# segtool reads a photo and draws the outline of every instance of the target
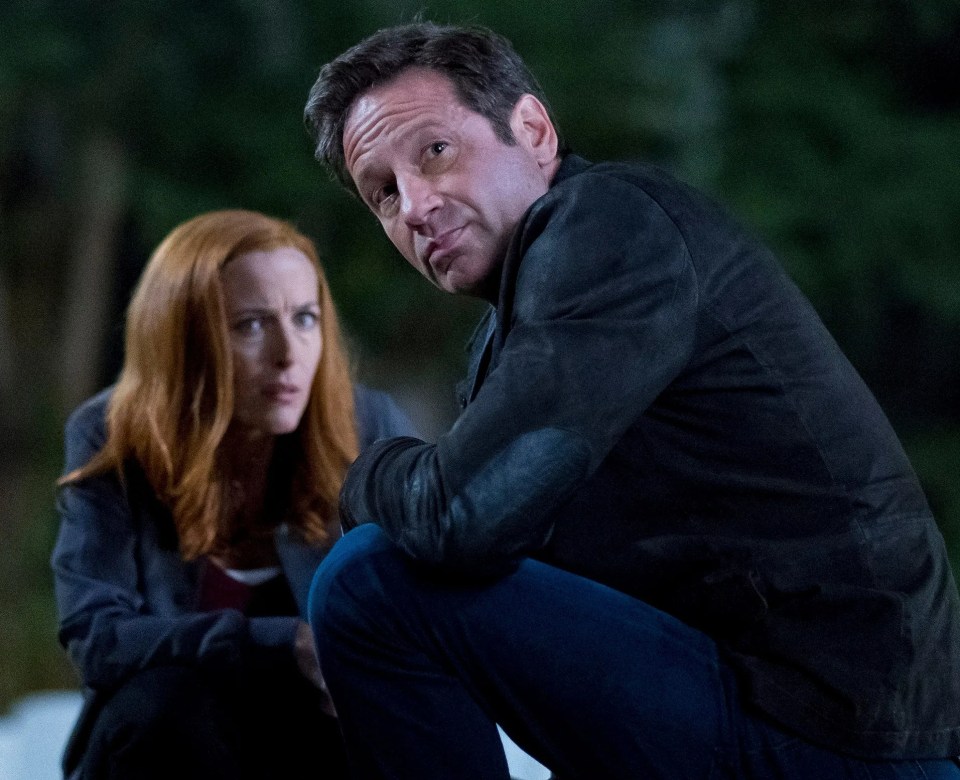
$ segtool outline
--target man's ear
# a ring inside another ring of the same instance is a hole
[[[545,107],[536,97],[530,94],[523,94],[516,103],[511,113],[510,124],[514,137],[520,145],[528,149],[540,165],[545,168],[553,166],[557,157],[558,141],[556,131]]]

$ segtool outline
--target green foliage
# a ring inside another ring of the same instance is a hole
[[[52,477],[60,470],[60,432],[53,427],[54,416],[49,411],[40,418],[48,421],[47,425],[37,428],[33,461],[18,464],[15,472],[18,489],[14,501],[4,504],[3,509],[9,513],[0,527],[0,671],[0,715],[11,701],[29,691],[52,687],[72,687],[78,684],[76,675],[56,641],[57,623],[50,574],[49,559],[56,531],[50,517],[55,495]]]
[[[883,52],[902,49],[901,57],[922,57],[926,43],[917,26],[932,15],[902,3],[858,3],[858,10],[814,3],[799,10],[793,5],[760,4],[755,32],[730,71],[731,104],[725,139],[728,156],[718,187],[748,221],[779,248],[787,266],[851,349],[868,361],[872,338],[889,297],[908,298],[945,323],[960,323],[960,272],[947,253],[960,240],[960,180],[945,162],[960,136],[960,115],[957,98],[944,94],[944,105],[925,110],[913,104],[897,64],[881,57]],[[915,39],[909,40],[910,26],[890,28],[887,17],[876,13],[886,7],[916,12]],[[960,14],[953,12],[952,29],[960,25]]]
[[[960,429],[933,428],[921,429],[904,436],[904,443],[915,469],[923,478],[924,488],[936,516],[942,520],[941,524],[955,573],[960,573],[960,514],[960,492],[957,488],[957,466],[960,462]]]

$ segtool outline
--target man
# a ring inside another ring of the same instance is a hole
[[[345,535],[320,570],[311,592],[311,616],[320,656],[358,777],[506,778],[494,722],[562,778],[960,777],[952,757],[960,752],[960,605],[940,534],[904,453],[881,410],[810,307],[767,252],[706,198],[650,166],[590,163],[567,152],[536,82],[506,41],[487,30],[417,23],[378,32],[323,67],[305,110],[319,156],[369,207],[401,254],[438,288],[483,297],[494,306],[475,336],[459,421],[434,445],[410,438],[383,440],[357,459],[340,496]]]

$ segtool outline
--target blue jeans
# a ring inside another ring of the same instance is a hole
[[[779,778],[797,780],[917,778],[960,779],[960,768],[952,760],[862,761],[825,750],[782,731],[741,706],[732,676],[709,637],[644,603],[605,586],[536,561],[525,560],[513,574],[487,583],[461,583],[436,575],[398,552],[376,526],[364,525],[340,539],[318,571],[311,590],[310,615],[322,668],[337,708],[353,771],[358,778],[507,780],[508,770],[495,723],[499,723],[518,745],[564,780],[583,779]]]

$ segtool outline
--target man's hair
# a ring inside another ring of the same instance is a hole
[[[450,78],[463,105],[489,120],[497,137],[505,144],[513,145],[515,140],[509,124],[512,111],[521,96],[528,93],[536,97],[550,110],[542,88],[509,42],[503,37],[484,27],[441,26],[431,22],[417,22],[380,30],[349,49],[323,67],[310,92],[304,115],[306,125],[314,141],[316,158],[329,166],[341,184],[351,191],[355,189],[345,163],[342,139],[346,116],[355,100],[369,89],[392,80],[408,67],[429,68]],[[557,128],[559,155],[566,153],[567,148]]]

